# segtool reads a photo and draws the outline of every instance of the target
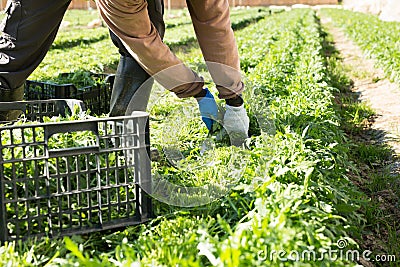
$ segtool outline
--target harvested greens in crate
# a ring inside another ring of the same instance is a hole
[[[83,101],[87,109],[91,110],[91,114],[101,115],[109,112],[111,93],[114,82],[115,74],[109,74],[85,72],[77,72],[75,73],[61,73],[57,79],[53,81],[37,81],[27,80],[25,87],[25,99],[30,100],[66,99],[77,99]]]

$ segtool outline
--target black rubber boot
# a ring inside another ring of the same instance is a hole
[[[13,90],[0,88],[0,102],[8,102],[19,101],[23,100],[24,94],[24,85],[21,86],[21,87],[14,89]],[[13,110],[9,111],[0,111],[0,121],[12,121],[18,119],[19,116],[22,112],[18,110]]]
[[[127,115],[127,112],[136,111],[144,111],[145,112],[153,83],[152,79],[148,80],[150,77],[133,58],[125,56],[121,56],[118,66],[113,87],[110,103],[110,116],[122,116]]]

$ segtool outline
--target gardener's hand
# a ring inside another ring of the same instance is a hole
[[[201,95],[205,95],[200,97],[196,97],[201,115],[202,119],[209,131],[211,131],[214,122],[217,118],[218,114],[218,110],[215,99],[214,98],[210,91],[206,88],[205,88],[201,94]]]
[[[238,107],[234,107],[226,104],[226,111],[224,117],[223,126],[227,132],[230,138],[232,145],[237,146],[241,146],[248,137],[249,123],[249,118],[243,104]]]

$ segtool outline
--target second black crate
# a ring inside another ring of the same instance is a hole
[[[75,83],[63,82],[59,83],[27,80],[25,88],[25,100],[37,100],[60,99],[77,99],[83,101],[87,109],[89,109],[93,115],[107,114],[109,112],[111,93],[114,82],[115,76],[114,74],[90,73],[88,75],[94,82],[89,85],[80,85]],[[60,77],[62,81],[68,81],[68,77],[75,75],[75,73],[61,73]]]

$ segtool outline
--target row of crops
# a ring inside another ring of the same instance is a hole
[[[376,16],[368,14],[337,9],[323,9],[321,14],[331,17],[336,26],[343,28],[347,35],[356,42],[359,47],[364,51],[367,56],[374,59],[377,63],[378,67],[384,70],[388,78],[396,83],[400,84],[400,24],[396,22],[388,22],[382,21]]]
[[[254,266],[280,264],[278,260],[259,256],[266,251],[304,251],[310,248],[316,252],[329,248],[337,249],[337,241],[354,242],[350,237],[354,228],[362,219],[354,211],[359,208],[358,199],[360,195],[345,175],[348,167],[347,149],[343,133],[338,128],[340,122],[332,104],[335,88],[330,87],[323,55],[321,30],[312,10],[297,10],[265,19],[236,33],[242,60],[242,67],[245,71],[250,89],[246,93],[247,107],[251,116],[266,124],[261,126],[261,135],[255,136],[250,150],[238,150],[222,147],[213,152],[210,157],[223,164],[228,155],[238,155],[244,168],[238,184],[229,196],[210,206],[208,210],[191,210],[188,215],[159,220],[159,224],[148,230],[132,244],[125,246],[126,252],[131,249],[140,255],[141,263],[160,265],[195,265],[210,264],[220,266]],[[185,177],[185,173],[174,171],[173,178],[182,177],[178,182],[190,185],[206,180],[210,183],[217,182],[223,174],[215,169],[213,178],[198,172],[196,177]],[[179,120],[183,133],[181,137],[196,144],[196,138],[183,121]],[[332,262],[326,257],[322,256],[325,265],[342,266],[349,263],[339,260]],[[160,174],[169,175],[172,170],[160,166]],[[313,265],[313,260],[304,259],[301,263]],[[206,160],[202,157],[193,157],[195,162]],[[292,266],[296,264],[293,258],[287,265]]]
[[[358,234],[364,219],[359,211],[364,197],[347,177],[348,170],[352,168],[345,134],[340,130],[341,118],[334,104],[334,96],[338,91],[329,75],[323,49],[324,35],[314,11],[305,8],[271,15],[265,10],[254,9],[249,11],[237,10],[232,17],[247,88],[244,96],[251,120],[251,139],[246,149],[227,146],[223,141],[218,141],[214,149],[201,153],[199,148],[208,134],[197,113],[192,119],[181,118],[182,111],[192,110],[193,100],[178,100],[174,95],[166,93],[150,102],[152,145],[162,150],[173,137],[186,158],[180,162],[180,169],[163,160],[152,162],[153,173],[173,183],[185,186],[219,185],[221,181],[234,176],[235,185],[224,197],[209,204],[191,208],[179,208],[155,201],[155,212],[159,217],[149,224],[125,229],[115,233],[78,236],[71,239],[22,244],[4,244],[0,249],[0,263],[18,266],[29,266],[48,263],[55,266],[133,266],[138,262],[146,266],[353,266],[356,262],[345,257],[330,255],[325,252],[357,248],[357,242],[352,238]],[[85,35],[85,39],[74,34],[61,33],[52,49],[30,79],[56,79],[58,73],[85,70],[100,72],[115,68],[119,55],[107,36],[107,29],[101,28]],[[167,29],[166,42],[174,48],[180,58],[207,79],[209,87],[213,86],[209,78],[192,30],[186,19],[178,18]],[[167,135],[169,129],[180,129],[171,136]],[[236,172],[229,170],[233,165]],[[286,253],[277,255],[281,250]]]

